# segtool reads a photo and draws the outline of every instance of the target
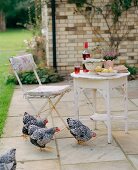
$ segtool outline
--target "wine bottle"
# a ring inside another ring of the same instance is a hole
[[[88,49],[88,42],[85,42],[84,45],[84,51],[82,53],[83,60],[86,60],[86,58],[90,58],[90,53]],[[83,64],[83,72],[88,72],[90,71],[86,69],[85,64]]]

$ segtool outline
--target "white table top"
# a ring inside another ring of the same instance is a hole
[[[117,74],[113,76],[109,76],[107,77],[96,74],[94,74],[87,72],[89,73],[83,73],[82,71],[78,74],[73,73],[75,72],[71,73],[71,77],[76,78],[82,78],[93,79],[102,80],[115,79],[128,76],[130,73],[129,72],[127,73],[117,73]]]

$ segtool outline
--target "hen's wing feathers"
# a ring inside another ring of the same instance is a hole
[[[30,137],[30,142],[34,145],[38,147],[44,148],[45,146],[46,145],[41,145],[37,143],[37,140],[33,139]]]
[[[25,111],[23,118],[23,123],[26,124],[30,121],[32,120],[36,120],[36,118],[32,115],[31,115],[26,112]]]
[[[37,143],[35,145],[40,147],[44,147],[46,144],[50,142],[53,137],[53,136],[55,132],[55,130],[53,130],[53,128],[48,129],[44,128],[42,128],[37,130],[31,135],[30,139],[31,137],[32,142],[30,143],[35,142]]]
[[[37,130],[41,128],[35,125],[30,125],[28,129],[28,135],[31,135]]]
[[[69,128],[72,129],[76,128],[82,125],[83,125],[79,120],[71,119],[73,118],[68,118],[67,121]]]
[[[38,140],[39,139],[43,139],[44,136],[47,130],[46,128],[42,128],[38,129],[35,131],[34,132],[31,136],[31,138]]]
[[[80,126],[74,129],[70,129],[70,133],[78,140],[82,141],[86,141],[90,139],[91,139],[91,130],[87,127],[85,125],[81,125],[83,126]]]
[[[39,138],[37,141],[37,143],[41,146],[43,146],[50,142],[52,139],[54,134],[49,133],[48,134],[46,130],[45,133],[41,139]]]
[[[33,132],[33,133],[30,137],[30,142],[36,146],[44,148],[46,146],[41,142],[39,142],[43,140],[44,134],[44,130],[40,129],[37,129],[37,130]]]

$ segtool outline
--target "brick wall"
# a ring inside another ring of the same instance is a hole
[[[87,24],[85,19],[83,15],[74,14],[75,4],[69,4],[68,5],[67,0],[62,0],[62,2],[58,0],[56,2],[56,28],[57,62],[57,67],[59,72],[65,74],[70,73],[73,69],[74,63],[79,62],[81,63],[82,57],[83,45],[86,40],[87,42],[88,40],[90,49],[94,47],[96,43],[100,41],[101,45],[102,43],[106,43],[101,39],[101,40],[95,36],[92,32],[91,27]],[[120,57],[116,60],[116,64],[121,64],[128,63],[129,65],[138,67],[138,14],[138,10],[135,14],[133,9],[130,11],[128,15],[129,21],[129,28],[134,28],[129,35],[127,39],[123,41],[119,47]],[[49,6],[49,51],[48,66],[52,66],[53,62],[52,51],[52,26],[51,13],[51,9]],[[95,19],[93,25],[100,31],[101,31],[102,36],[107,38],[108,40],[108,33],[107,28],[104,22],[100,16],[97,18],[99,19]],[[98,55],[93,53],[91,53],[92,57],[94,58]]]

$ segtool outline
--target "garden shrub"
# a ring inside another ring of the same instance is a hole
[[[137,77],[138,72],[138,68],[134,67],[136,66],[131,66],[127,64],[125,66],[127,67],[129,72],[130,72],[130,76],[129,74],[128,80],[135,80]]]
[[[126,64],[126,68],[127,67],[129,72],[130,72],[131,75],[136,75],[138,70],[137,69],[135,66],[130,66]]]
[[[39,77],[42,83],[43,84],[52,83],[59,82],[63,80],[63,77],[61,76],[53,70],[46,68],[38,68],[37,71]],[[33,71],[29,71],[31,72],[23,72],[19,74],[20,79],[23,85],[24,84],[38,84],[38,83]],[[18,82],[16,78],[13,74],[9,74],[6,81],[7,84],[13,83],[18,84]]]

